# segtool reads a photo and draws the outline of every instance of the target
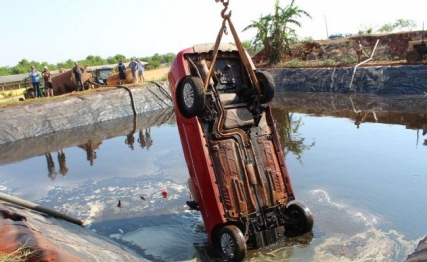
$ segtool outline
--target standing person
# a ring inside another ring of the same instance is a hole
[[[146,139],[144,135],[143,130],[140,130],[139,133],[138,143],[140,143],[141,148],[144,148],[145,147],[147,143],[146,144]]]
[[[34,94],[35,98],[40,97],[42,96],[40,92],[40,75],[38,71],[36,70],[34,66],[31,66],[31,71],[29,74],[29,76],[31,80],[34,91]]]
[[[143,75],[144,70],[144,66],[140,60],[138,59],[136,59],[137,66],[138,68],[138,73],[139,79],[142,83],[143,82],[145,81]]]
[[[69,170],[66,165],[66,159],[65,154],[62,149],[57,152],[57,158],[60,166],[59,171],[59,172],[65,177]]]
[[[359,39],[358,44],[356,48],[356,53],[358,57],[358,63],[362,62],[361,61],[361,59],[362,53],[365,57],[369,57],[368,56],[365,52],[364,53],[363,46],[360,40]]]
[[[133,152],[134,148],[134,145],[135,139],[133,135],[134,135],[135,131],[132,131],[132,132],[128,134],[126,139],[125,140],[125,144],[129,145],[129,146]]]
[[[52,97],[54,96],[53,91],[53,86],[51,78],[51,74],[49,70],[46,66],[44,66],[44,70],[42,74],[44,79],[45,84],[45,88],[47,96],[48,97]]]
[[[78,63],[75,63],[75,66],[72,71],[74,73],[76,85],[77,91],[80,91],[80,87],[84,92],[84,87],[82,81],[82,75],[84,71],[84,69],[80,67],[79,67]]]
[[[57,173],[55,169],[55,165],[53,159],[51,155],[51,153],[49,153],[45,154],[45,155],[47,163],[48,171],[48,176],[53,182],[56,179]]]
[[[137,63],[136,63],[134,58],[131,58],[131,62],[129,63],[128,67],[131,68],[132,77],[132,81],[133,83],[137,82],[136,73],[137,67]]]
[[[124,64],[123,65],[123,60],[120,60],[118,67],[119,75],[119,85],[121,85],[125,83],[126,75],[126,68]]]

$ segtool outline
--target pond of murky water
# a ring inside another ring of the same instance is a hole
[[[340,95],[300,94],[294,96],[276,96],[273,106],[296,198],[311,209],[315,220],[312,234],[283,241],[263,249],[249,251],[247,261],[403,261],[427,232],[427,145],[427,114],[422,105],[422,97],[403,99]],[[190,197],[186,184],[188,175],[172,110],[163,110],[144,117],[127,118],[0,146],[0,191],[7,193],[62,211],[86,221],[92,230],[128,246],[146,259],[154,261],[212,261],[213,251],[207,245],[207,237],[203,230],[203,222],[198,212],[188,210],[185,202]],[[161,191],[168,190],[168,196],[163,199]]]

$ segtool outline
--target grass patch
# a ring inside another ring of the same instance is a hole
[[[18,249],[13,252],[9,254],[5,253],[0,253],[0,262],[10,262],[23,261],[27,261],[34,256],[37,255],[38,251],[30,249],[30,248],[26,246],[27,242],[25,244],[21,245]]]
[[[334,66],[336,64],[334,60],[332,59],[327,59],[323,61],[319,64],[322,66]]]

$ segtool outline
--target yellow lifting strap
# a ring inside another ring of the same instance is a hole
[[[204,89],[206,93],[209,84],[209,80],[212,76],[217,57],[218,51],[222,36],[224,33],[227,34],[226,22],[228,22],[231,32],[241,60],[252,84],[256,89],[259,95],[262,96],[261,88],[255,74],[248,57],[238,36],[233,24],[232,23],[230,18],[231,16],[231,12],[227,15],[225,15],[225,11],[227,10],[228,6],[228,1],[221,0],[225,8],[222,10],[221,15],[223,19],[222,25],[219,32],[214,46],[212,62],[210,67],[209,72],[204,84]]]

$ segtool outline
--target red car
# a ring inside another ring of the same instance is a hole
[[[309,209],[297,202],[289,203],[295,198],[270,106],[266,105],[274,96],[275,84],[271,74],[256,69],[246,52],[239,52],[235,46],[230,44],[220,44],[216,52],[213,44],[201,44],[185,49],[178,53],[171,66],[168,76],[181,141],[190,176],[189,187],[195,199],[186,203],[191,207],[201,212],[210,243],[216,247],[224,258],[230,261],[240,261],[245,258],[248,245],[254,248],[265,246],[276,242],[285,236],[298,236],[311,231],[313,226],[313,218]]]

